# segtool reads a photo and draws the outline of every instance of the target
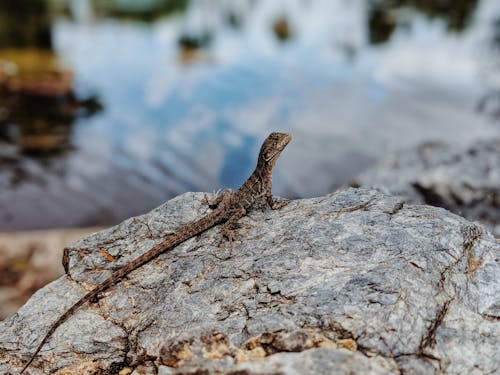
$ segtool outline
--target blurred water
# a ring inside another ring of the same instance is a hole
[[[452,18],[426,8],[416,8],[412,1],[399,1],[402,5],[391,7],[360,0],[189,1],[185,10],[147,23],[100,16],[89,2],[74,1],[69,10],[73,17],[55,17],[50,28],[55,55],[73,72],[75,97],[96,96],[103,109],[87,116],[74,116],[69,135],[70,148],[62,153],[28,155],[7,137],[0,145],[0,230],[109,224],[132,215],[139,214],[186,190],[212,191],[222,186],[237,188],[252,170],[260,143],[271,130],[290,132],[295,137],[276,167],[274,190],[279,196],[304,197],[329,193],[394,149],[409,147],[425,140],[444,140],[461,143],[500,134],[498,121],[476,109],[484,96],[500,87],[495,41],[500,15],[500,3],[495,0],[471,1],[463,18]]]

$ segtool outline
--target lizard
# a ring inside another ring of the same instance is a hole
[[[172,249],[187,240],[202,233],[215,226],[221,224],[221,236],[228,239],[230,249],[232,249],[232,243],[235,238],[234,230],[239,219],[245,216],[256,201],[264,198],[272,210],[278,209],[288,204],[289,200],[275,201],[272,194],[272,170],[279,156],[291,140],[291,135],[285,133],[273,132],[266,138],[261,147],[255,169],[248,179],[234,192],[230,189],[225,190],[222,194],[216,193],[210,200],[205,196],[206,202],[213,210],[199,219],[183,226],[176,232],[138,257],[116,270],[106,279],[97,285],[66,310],[51,326],[21,371],[21,374],[28,368],[40,351],[60,325],[66,321],[77,309],[86,303],[95,299],[102,292],[111,286],[117,283],[125,276],[166,251]]]

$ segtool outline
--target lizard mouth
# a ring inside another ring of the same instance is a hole
[[[274,159],[281,153],[281,151],[277,152],[279,151],[276,152],[271,156],[265,159],[266,162],[272,161]]]
[[[265,159],[266,163],[272,161],[278,157],[287,145],[288,145],[292,138],[290,134],[285,134],[283,138],[279,141],[279,143],[276,148],[275,152],[273,152],[270,156]]]

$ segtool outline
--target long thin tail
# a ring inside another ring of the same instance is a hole
[[[81,298],[53,323],[33,354],[20,372],[22,374],[30,365],[48,340],[59,326],[63,323],[81,306],[92,299],[112,285],[120,281],[124,276],[163,253],[163,252],[176,246],[190,238],[216,225],[222,220],[218,211],[213,212],[183,228],[145,253],[116,271],[107,279],[98,285]]]
[[[101,291],[97,291],[96,288],[80,299],[73,305],[62,315],[53,323],[49,330],[46,334],[41,342],[38,346],[28,362],[24,366],[20,373],[22,373],[28,368],[42,348],[56,330],[58,326],[65,322],[77,309],[98,294]]]
[[[100,293],[105,290],[113,284],[117,282],[126,274],[131,271],[131,267],[127,265],[114,272],[111,276],[81,298],[68,309],[53,323],[33,354],[21,371],[22,374],[26,370],[43,347],[58,327],[68,319],[76,310],[87,302],[90,301]],[[135,261],[142,260],[143,256],[141,256]],[[141,265],[136,265],[136,268]],[[149,254],[147,253],[143,255]]]

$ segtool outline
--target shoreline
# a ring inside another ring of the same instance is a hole
[[[103,227],[89,227],[85,228],[69,228],[21,231],[0,233],[0,321],[16,312],[18,308],[28,300],[35,291],[64,274],[64,270],[62,266],[62,256],[64,248],[73,242],[90,234],[103,229]]]

